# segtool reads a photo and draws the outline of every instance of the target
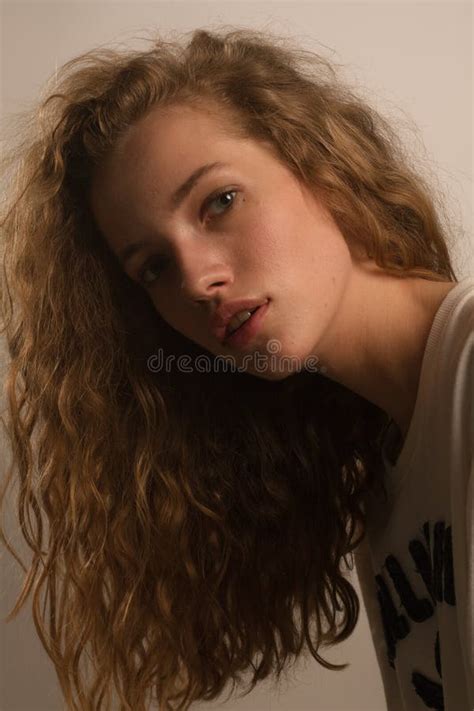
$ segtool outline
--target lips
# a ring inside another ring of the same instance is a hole
[[[251,311],[269,301],[269,299],[261,299],[245,299],[226,302],[217,309],[211,321],[211,328],[214,335],[222,344],[227,336],[227,328],[234,315],[244,310]]]
[[[251,348],[260,331],[263,321],[270,306],[269,300],[256,308],[251,317],[244,321],[238,328],[225,338],[223,345],[235,350],[239,350],[244,352]]]
[[[225,334],[226,338],[240,328],[246,321],[242,321],[236,325],[233,325],[233,319],[236,317],[233,317],[229,322],[226,328]],[[260,307],[255,307],[252,309],[248,309],[237,313],[239,314],[249,314],[247,313],[253,314]]]

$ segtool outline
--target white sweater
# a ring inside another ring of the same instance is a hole
[[[388,711],[474,711],[474,391],[474,276],[462,279],[446,296],[435,315],[425,348],[415,406],[406,439],[397,457],[396,427],[389,428],[384,453],[387,469],[388,506],[380,499],[367,508],[368,524],[367,535],[354,553],[356,568],[382,678]]]

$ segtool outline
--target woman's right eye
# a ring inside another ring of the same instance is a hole
[[[156,281],[158,277],[148,282],[145,278],[146,272],[153,271],[152,267],[156,266],[160,267],[159,274],[167,263],[167,259],[163,258],[153,258],[153,257],[147,260],[138,275],[139,282],[146,287],[148,287]],[[232,195],[232,202],[219,206],[224,208],[224,212],[216,216],[219,217],[230,211],[234,204],[234,197],[238,191],[234,190],[225,190],[223,191],[219,191],[212,194],[207,198],[203,204],[203,209],[208,209],[210,205],[224,196]]]
[[[145,286],[149,286],[155,282],[157,277],[149,281],[145,280],[145,276],[147,272],[152,272],[154,266],[162,267],[159,270],[160,274],[167,260],[163,258],[153,258],[153,257],[148,260],[145,263],[139,274],[139,281]]]

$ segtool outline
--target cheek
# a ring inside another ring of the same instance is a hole
[[[271,210],[267,209],[253,230],[254,236],[252,247],[265,258],[275,265],[275,269],[300,270],[308,266],[308,258],[313,261],[318,248],[317,240],[318,228],[315,224],[314,217],[308,213],[304,205],[297,201],[292,204],[289,200],[280,200],[280,206],[276,197],[277,206]]]
[[[152,298],[153,305],[159,317],[159,321],[163,323],[164,327],[164,333],[169,335],[172,338],[176,332],[180,335],[191,340],[192,324],[186,324],[181,314],[173,306],[169,304],[170,299],[165,300],[154,294]]]
[[[292,273],[299,270],[297,253],[295,249],[297,242],[297,230],[285,213],[280,221],[277,214],[267,218],[263,216],[246,230],[246,236],[245,249],[243,255],[243,263],[260,273],[263,281],[271,290],[277,288],[279,283],[285,283]],[[259,284],[250,284],[254,288],[258,288]]]

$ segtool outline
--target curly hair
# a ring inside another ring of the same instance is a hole
[[[131,125],[153,108],[180,104],[215,105],[233,114],[238,135],[270,143],[282,161],[302,183],[316,191],[345,238],[361,245],[377,265],[394,275],[456,281],[449,255],[450,223],[429,181],[422,177],[390,122],[340,79],[330,61],[285,39],[256,30],[225,28],[165,39],[154,34],[148,50],[98,48],[67,61],[34,105],[15,115],[14,133],[1,163],[6,196],[1,213],[3,272],[1,287],[2,326],[9,353],[5,383],[7,421],[2,418],[13,453],[1,492],[1,508],[11,483],[19,484],[14,515],[33,554],[30,567],[24,565],[0,527],[1,540],[22,567],[26,577],[8,621],[17,615],[33,588],[32,612],[38,635],[54,665],[68,709],[101,709],[117,694],[121,709],[141,711],[155,699],[162,709],[188,709],[192,701],[215,699],[231,680],[232,693],[246,671],[254,670],[246,694],[271,673],[277,679],[306,649],[325,668],[338,671],[349,666],[329,664],[317,651],[349,638],[359,618],[359,600],[345,569],[353,570],[353,551],[365,537],[369,506],[385,495],[383,445],[390,419],[379,407],[321,374],[302,371],[276,382],[243,373],[151,371],[148,359],[158,346],[169,354],[210,355],[168,325],[153,306],[148,293],[125,274],[94,221],[88,198],[94,173]]]

